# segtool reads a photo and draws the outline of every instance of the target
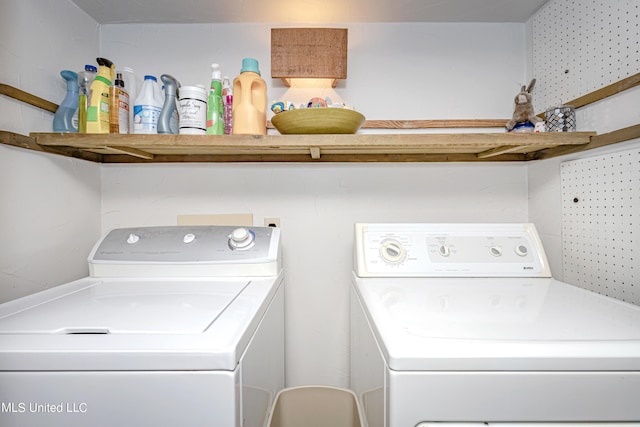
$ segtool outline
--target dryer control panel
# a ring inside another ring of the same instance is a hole
[[[355,224],[355,273],[361,277],[551,277],[545,254],[534,224],[394,224]]]
[[[280,229],[272,227],[193,226],[163,226],[159,227],[139,227],[114,229],[103,237],[95,246],[88,258],[91,276],[96,277],[112,277],[137,276],[149,277],[166,276],[266,276],[278,274],[280,261]]]

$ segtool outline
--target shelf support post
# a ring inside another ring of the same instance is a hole
[[[320,148],[318,147],[310,147],[310,152],[311,158],[315,160],[320,159]]]

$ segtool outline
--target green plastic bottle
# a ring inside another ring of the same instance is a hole
[[[224,110],[222,98],[222,86],[220,65],[216,64],[212,64],[212,77],[208,99],[207,108],[206,134],[213,135],[224,135]]]

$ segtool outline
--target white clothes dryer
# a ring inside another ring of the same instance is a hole
[[[284,293],[279,229],[266,227],[240,228],[217,226],[173,226],[116,229],[110,232],[95,245],[88,259],[90,276],[0,305],[0,426],[180,426],[263,427],[276,394],[284,385]]]
[[[595,426],[640,426],[640,307],[588,291],[553,279],[538,235],[533,224],[355,224],[355,265],[351,290],[351,386],[358,396],[369,427],[418,427],[455,425],[524,425],[534,423],[537,427],[582,425]]]

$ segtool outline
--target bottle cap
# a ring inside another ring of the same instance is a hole
[[[259,65],[257,60],[253,58],[244,58],[242,61],[242,66],[241,73],[246,72],[254,72],[260,75]]]
[[[231,96],[232,94],[232,87],[231,82],[228,76],[224,76],[223,78],[222,85],[222,95],[225,96]]]
[[[152,80],[156,82],[157,82],[157,78],[155,76],[151,75],[145,75],[144,78],[144,80]]]
[[[124,80],[122,78],[122,73],[117,73],[116,76],[116,78],[114,82],[114,86],[125,88]]]
[[[86,65],[85,66],[85,71],[96,73],[97,73],[97,67],[96,67],[93,65],[88,64]]]
[[[212,79],[217,80],[221,80],[221,70],[219,64],[213,63],[215,64],[211,64],[212,72]]]

